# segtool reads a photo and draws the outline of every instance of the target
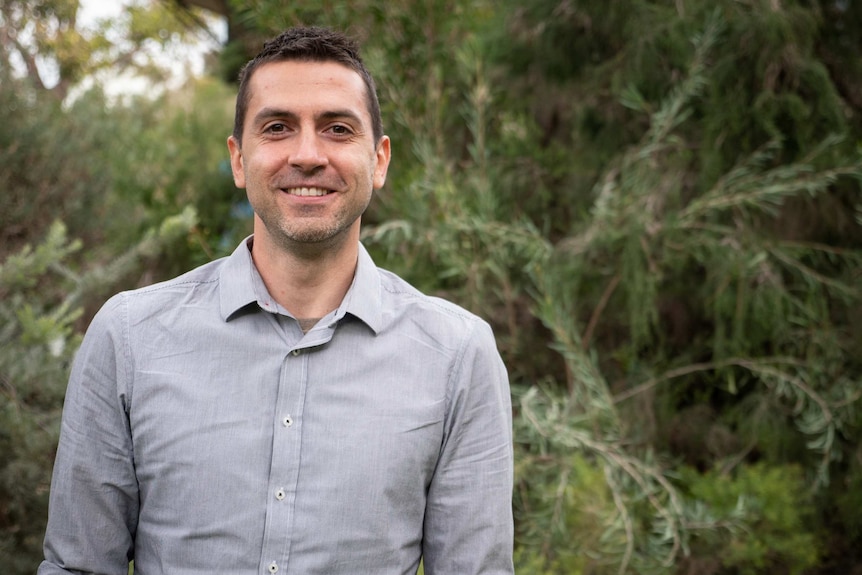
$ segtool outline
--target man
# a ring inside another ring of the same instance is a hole
[[[458,306],[421,294],[393,274],[377,269],[359,241],[360,219],[374,191],[384,184],[390,157],[390,140],[383,134],[375,87],[351,40],[322,28],[291,29],[267,44],[241,73],[234,132],[227,142],[236,186],[245,188],[254,212],[254,233],[229,256],[167,282],[112,297],[94,319],[77,356],[68,387],[53,482],[42,575],[65,573],[125,574],[131,558],[142,575],[293,573],[300,575],[414,574],[422,557],[427,575],[512,574],[512,473],[511,412],[507,377],[487,324]]]

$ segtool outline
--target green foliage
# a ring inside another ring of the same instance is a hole
[[[66,100],[80,85],[102,74],[128,73],[160,82],[167,80],[172,74],[171,65],[185,61],[185,51],[192,42],[200,42],[210,32],[199,11],[184,8],[177,2],[146,1],[123,2],[116,14],[86,24],[79,18],[80,0],[4,0],[0,5],[0,35],[4,40],[0,45],[0,71],[7,75],[24,77],[30,87],[57,101]],[[159,50],[172,52],[169,59],[155,57]]]
[[[841,483],[833,486],[830,491],[820,494],[817,503],[819,510],[825,517],[825,522],[832,527],[830,535],[834,538],[833,545],[830,545],[830,550],[835,549],[834,553],[838,555],[848,547],[852,549],[856,542],[862,540],[862,517],[858,512],[862,503],[862,470],[860,470],[860,459],[856,456],[850,466],[850,470],[842,479]]]
[[[416,159],[424,167],[412,173],[398,219],[365,229],[365,240],[393,261],[390,265],[427,289],[453,297],[493,321],[514,382],[524,386],[516,402],[518,557],[526,568],[544,572],[610,572],[663,573],[686,562],[693,542],[740,528],[752,517],[745,508],[721,518],[671,480],[674,456],[705,467],[738,464],[754,451],[777,465],[793,461],[803,464],[813,485],[824,487],[854,430],[859,368],[849,334],[859,332],[840,312],[859,306],[858,273],[861,252],[781,230],[798,201],[816,205],[837,188],[859,186],[862,158],[841,137],[818,131],[776,139],[776,132],[764,130],[759,147],[739,146],[714,178],[701,179],[702,168],[726,150],[704,137],[713,91],[725,81],[714,70],[728,37],[738,33],[733,13],[702,10],[694,21],[670,23],[650,33],[652,55],[665,54],[664,32],[688,33],[687,48],[670,55],[676,81],[642,86],[649,79],[618,70],[619,98],[604,103],[641,131],[615,154],[589,155],[595,171],[591,188],[564,188],[573,175],[545,176],[544,165],[557,149],[518,145],[511,136],[540,138],[527,121],[503,107],[509,100],[494,95],[482,51],[465,39],[455,64],[465,89],[457,107],[447,96],[435,99],[445,117],[458,112],[465,120],[466,148],[436,148],[430,133],[412,134]],[[571,482],[602,508],[603,522],[565,522],[573,455],[580,454],[599,464],[612,504],[586,483]],[[509,161],[532,174],[580,207],[559,214],[525,211],[525,203],[510,203],[506,193],[528,193],[510,179]],[[739,552],[737,567],[763,561],[750,549]],[[576,133],[572,148],[597,144],[597,135]],[[818,555],[799,556],[801,565],[814,566]],[[500,154],[503,150],[530,151],[516,159]],[[662,74],[666,68],[652,66],[642,74]],[[627,17],[613,11],[595,19]],[[685,418],[687,409],[707,416]]]
[[[98,149],[106,144],[106,134],[97,129],[105,126],[105,115],[100,106],[76,106],[73,114],[65,114],[56,100],[29,90],[24,83],[11,79],[0,82],[0,122],[5,127],[0,133],[0,161],[4,167],[0,174],[0,186],[3,190],[3,208],[0,212],[0,258],[28,242],[45,234],[54,220],[62,217],[77,235],[92,238],[95,232],[89,228],[99,200],[108,194],[107,170]]]
[[[32,573],[40,556],[54,448],[58,437],[60,412],[69,362],[80,337],[71,327],[80,312],[65,304],[51,305],[52,297],[57,297],[58,292],[45,289],[47,276],[53,275],[51,267],[66,258],[81,245],[67,242],[64,226],[57,224],[52,227],[44,243],[34,249],[28,247],[0,264],[0,561],[8,573]]]
[[[114,109],[114,121],[124,126],[123,132],[117,134],[109,155],[114,192],[108,196],[102,207],[113,250],[134,244],[147,229],[158,226],[165,218],[191,207],[197,215],[197,224],[186,242],[176,244],[170,254],[163,255],[157,267],[149,268],[159,278],[169,277],[231,251],[250,230],[248,218],[243,209],[247,204],[244,193],[234,187],[227,154],[226,139],[232,128],[233,97],[226,86],[211,80],[203,79],[186,84],[183,88],[154,100],[139,99],[132,105]]]
[[[687,486],[691,496],[702,502],[718,516],[729,516],[743,508],[745,512],[745,519],[741,526],[707,545],[708,550],[699,550],[717,556],[723,565],[742,575],[753,575],[763,573],[786,573],[790,575],[800,575],[818,564],[821,545],[810,523],[814,513],[812,494],[806,483],[801,469],[796,466],[769,466],[762,463],[741,468],[732,476],[715,473],[700,474],[687,470],[682,470],[680,478]]]
[[[518,462],[516,466],[517,507],[520,511],[519,522],[525,527],[516,561],[516,571],[542,574],[616,573],[619,559],[627,556],[631,560],[632,548],[628,545],[627,532],[634,528],[631,517],[620,503],[612,464],[604,465],[589,461],[564,440],[560,439],[560,446],[546,446],[557,458],[548,453],[540,454],[524,450],[518,452]],[[558,451],[554,447],[564,447]]]

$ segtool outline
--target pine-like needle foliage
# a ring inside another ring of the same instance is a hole
[[[403,272],[425,282],[423,260],[445,270],[436,285],[496,322],[502,349],[513,366],[516,413],[516,502],[520,568],[533,573],[666,573],[692,565],[774,569],[793,564],[797,573],[818,563],[814,532],[807,525],[812,513],[811,494],[827,487],[834,462],[843,458],[842,438],[854,425],[859,394],[858,360],[850,353],[840,313],[859,303],[860,251],[789,237],[775,226],[796,202],[817,202],[837,186],[860,181],[862,164],[859,154],[848,154],[841,135],[830,136],[789,162],[784,143],[777,135],[752,152],[744,154],[706,189],[698,189],[698,138],[704,134],[697,112],[709,90],[715,46],[730,33],[721,11],[713,11],[694,38],[686,72],[655,107],[633,84],[621,92],[620,103],[647,119],[641,139],[607,162],[596,180],[589,209],[564,235],[550,234],[527,217],[507,218],[506,192],[512,188],[506,163],[488,153],[491,96],[480,53],[464,51],[458,61],[466,89],[463,107],[469,137],[468,156],[450,164],[421,139],[415,150],[426,168],[406,194],[425,198],[408,217],[366,229],[366,241],[407,263]],[[532,373],[516,359],[528,335],[544,334],[555,355]],[[512,133],[529,134],[511,117],[498,121],[495,135],[504,147]],[[779,519],[772,511],[785,504],[777,492],[799,494],[795,514]],[[774,541],[791,535],[807,545],[779,546]],[[774,467],[748,468],[747,461],[763,457]],[[794,462],[802,463],[806,472],[779,471]]]

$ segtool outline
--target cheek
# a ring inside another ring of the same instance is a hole
[[[241,168],[242,177],[246,184],[250,186],[258,185],[258,187],[265,184],[273,174],[277,173],[279,168],[278,165],[272,162],[267,158],[258,154],[251,158],[247,155],[244,158]]]

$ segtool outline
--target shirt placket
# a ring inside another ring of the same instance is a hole
[[[295,523],[296,493],[301,453],[303,423],[302,416],[307,384],[309,351],[298,346],[286,355],[282,362],[273,426],[273,445],[267,495],[266,518],[261,559],[261,572],[266,574],[287,573],[290,556],[290,547]]]

